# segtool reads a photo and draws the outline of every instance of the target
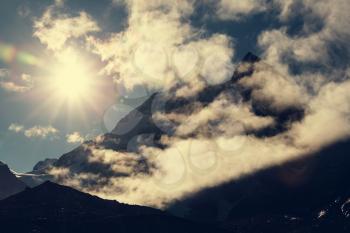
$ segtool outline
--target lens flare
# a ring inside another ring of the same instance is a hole
[[[40,59],[39,59],[35,56],[27,52],[18,50],[16,47],[5,43],[0,42],[0,61],[2,61],[8,64],[10,64],[16,62],[26,65],[35,66],[40,66],[41,64]]]

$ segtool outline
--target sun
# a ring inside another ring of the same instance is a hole
[[[89,69],[89,65],[87,61],[75,51],[71,49],[68,49],[58,55],[57,56],[57,62],[53,66],[50,73],[49,81],[49,85],[51,93],[57,101],[57,99],[63,101],[69,104],[78,104],[89,98],[94,88],[93,78]]]
[[[99,68],[101,63],[92,55],[74,47],[69,47],[56,51],[43,62],[42,71],[38,79],[36,91],[32,98],[39,98],[40,103],[32,114],[40,113],[45,110],[53,122],[60,117],[66,117],[67,124],[76,119],[88,124],[88,119],[91,115],[102,111],[104,101],[109,98],[113,87],[109,84],[109,80],[102,76]]]
[[[54,74],[52,78],[52,82],[51,83],[53,91],[57,98],[63,99],[69,102],[75,102],[79,101],[88,96],[89,91],[92,87],[91,84],[92,79],[86,71],[83,64],[75,63],[73,64],[61,64],[54,70]]]

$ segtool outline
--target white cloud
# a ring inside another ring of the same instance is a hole
[[[266,57],[271,64],[278,64],[282,58],[289,57],[302,62],[316,62],[325,64],[330,58],[327,50],[330,44],[340,45],[349,51],[350,49],[348,42],[350,38],[350,21],[348,14],[350,7],[347,0],[337,0],[333,1],[325,0],[307,0],[303,1],[289,0],[287,1],[275,1],[275,5],[280,7],[280,19],[286,26],[276,29],[268,30],[261,34],[259,38],[259,44],[264,48]],[[289,36],[286,32],[286,27],[293,17],[304,17],[304,23],[301,35]],[[320,30],[313,30],[317,24],[321,24]],[[299,16],[299,12],[308,12],[310,13]],[[295,5],[302,11],[294,11]]]
[[[49,138],[47,137],[53,138],[57,137],[59,130],[51,126],[34,126],[34,127],[27,129],[24,131],[24,135],[29,138],[39,138],[44,139]]]
[[[9,126],[8,130],[12,131],[13,132],[18,133],[24,131],[24,126],[19,124],[13,123]]]
[[[41,43],[45,44],[47,48],[55,51],[61,49],[69,39],[74,38],[78,38],[86,35],[90,33],[99,31],[100,30],[96,22],[85,12],[79,12],[79,16],[70,16],[66,14],[60,13],[54,8],[56,7],[50,6],[44,13],[42,17],[34,21],[34,33],[33,35],[39,39]],[[58,4],[63,3],[63,1],[57,1],[57,5]]]
[[[279,164],[301,155],[302,151],[288,145],[276,138],[262,140],[243,135],[245,143],[235,148],[234,145],[243,141],[238,137],[230,138],[219,137],[214,139],[190,139],[186,140],[173,138],[168,142],[169,147],[163,150],[144,146],[141,153],[137,154],[93,148],[89,158],[93,162],[100,162],[111,166],[114,171],[123,175],[108,177],[99,174],[72,172],[68,170],[60,171],[54,169],[50,174],[55,175],[62,183],[105,198],[112,199],[127,203],[154,206],[163,208],[173,201],[183,198],[187,195],[205,188],[212,187],[248,174],[266,167]],[[149,173],[140,172],[140,166],[145,162],[139,163],[146,157],[147,162],[153,164]],[[86,186],[82,185],[85,181],[95,180],[97,185]]]
[[[250,14],[252,14],[266,10],[267,6],[267,4],[265,0],[219,0],[218,5],[217,14],[220,19],[226,20],[230,19],[231,20],[239,20]]]
[[[264,117],[256,116],[252,111],[251,106],[233,98],[228,92],[217,97],[209,106],[203,106],[197,103],[198,106],[193,106],[193,111],[188,114],[175,114],[177,113],[164,114],[158,112],[154,114],[153,119],[157,124],[170,125],[176,126],[175,132],[177,136],[207,137],[220,135],[224,137],[233,137],[241,134],[247,131],[256,130],[273,125],[275,120],[271,117]]]
[[[323,86],[320,90],[317,96],[316,96],[311,100],[309,105],[308,114],[302,122],[294,125],[290,133],[295,139],[296,144],[300,146],[307,146],[311,148],[318,148],[323,147],[340,140],[350,138],[350,81],[346,81],[341,83],[336,83],[332,82]]]
[[[31,76],[27,74],[22,74],[20,78],[18,79],[13,78],[10,71],[6,69],[0,69],[0,88],[1,88],[9,92],[22,92],[20,93],[26,92],[32,89],[33,87],[33,80]]]
[[[246,88],[252,88],[252,99],[269,103],[270,106],[276,110],[283,110],[287,108],[296,107],[303,107],[307,103],[308,99],[308,95],[306,90],[303,86],[298,84],[293,77],[287,75],[283,75],[277,72],[274,69],[263,62],[255,63],[254,70],[254,74],[249,78],[240,80],[239,84]]]
[[[44,139],[48,138],[53,139],[57,139],[58,137],[59,130],[49,125],[50,126],[39,126],[41,125],[34,126],[30,128],[27,128],[23,125],[15,123],[12,123],[8,128],[8,130],[16,133],[20,133],[24,134],[25,137],[30,138],[39,138]]]
[[[68,143],[74,144],[78,143],[82,143],[86,140],[85,139],[79,132],[72,132],[74,133],[68,134],[66,135],[66,139]]]
[[[63,6],[65,2],[65,0],[55,0],[55,5],[58,6]]]
[[[125,31],[113,34],[110,38],[103,40],[90,36],[88,40],[93,51],[101,57],[107,64],[103,70],[105,74],[113,76],[116,84],[122,86],[131,91],[136,85],[146,85],[152,89],[167,89],[182,82],[189,83],[193,86],[204,81],[219,82],[228,78],[231,74],[232,69],[231,60],[234,52],[232,43],[229,37],[224,35],[214,35],[207,37],[203,36],[201,30],[193,27],[185,20],[193,11],[193,1],[188,0],[184,1],[178,1],[175,3],[167,1],[152,0],[150,1],[128,1],[125,3],[129,11],[128,25]],[[209,59],[214,64],[210,67],[202,67]],[[214,77],[213,73],[220,70],[221,74]],[[182,94],[187,94],[189,92],[183,91]]]

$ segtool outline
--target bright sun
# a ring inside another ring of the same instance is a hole
[[[90,111],[98,112],[105,97],[103,91],[109,90],[104,84],[105,80],[99,74],[98,61],[94,59],[94,57],[88,54],[85,54],[78,49],[73,47],[68,47],[58,51],[56,51],[52,57],[46,61],[46,67],[43,66],[43,76],[40,80],[40,84],[38,90],[40,93],[40,97],[44,96],[44,100],[40,98],[43,104],[37,108],[39,113],[43,109],[49,109],[48,114],[50,114],[53,120],[57,118],[60,114],[64,114],[69,120],[77,117],[83,121],[85,121]]]
[[[88,98],[90,93],[91,95],[93,88],[93,78],[89,71],[87,62],[73,50],[69,49],[63,52],[58,55],[58,62],[54,66],[51,72],[50,83],[50,89],[52,92],[51,94],[57,99],[64,101],[70,104],[76,104],[81,102]]]

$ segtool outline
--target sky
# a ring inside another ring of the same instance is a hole
[[[308,90],[306,94],[317,96],[325,84],[333,83],[338,84],[346,80],[350,73],[349,58],[350,21],[347,13],[350,8],[348,0],[290,0],[286,1],[270,0],[202,0],[171,1],[153,0],[148,1],[126,0],[2,0],[0,10],[0,159],[13,169],[20,172],[30,171],[37,162],[46,158],[56,158],[78,146],[84,141],[112,130],[119,119],[157,90],[168,90],[174,80],[168,68],[178,71],[179,80],[186,81],[187,74],[201,64],[199,73],[210,82],[224,81],[231,76],[235,66],[247,52],[255,53],[280,72],[289,77]],[[344,107],[345,117],[349,109]],[[341,118],[347,129],[347,122]],[[202,63],[193,63],[197,59]],[[292,94],[287,98],[296,98]]]

